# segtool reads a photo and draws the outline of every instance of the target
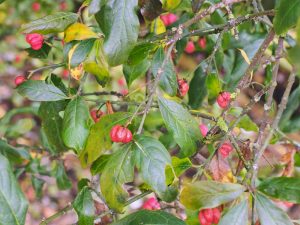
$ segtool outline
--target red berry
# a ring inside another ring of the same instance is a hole
[[[124,79],[123,78],[119,78],[121,79],[118,79],[118,85],[122,87],[123,85],[124,87],[126,83]]]
[[[206,136],[209,130],[208,127],[204,124],[200,124],[202,125],[199,125],[200,130],[203,137],[207,137]]]
[[[15,85],[18,86],[27,80],[26,79],[24,76],[20,75],[16,77],[14,83],[15,81]]]
[[[228,92],[221,92],[217,98],[217,102],[218,104],[221,108],[225,108],[229,105],[231,98],[231,94]]]
[[[218,224],[220,217],[220,212],[218,208],[214,208],[212,209],[204,209],[199,212],[198,217],[199,221],[201,225],[207,225]]]
[[[69,74],[69,70],[68,69],[64,69],[62,72],[63,79],[64,78],[68,78]]]
[[[103,115],[105,113],[100,110],[92,110],[91,109],[90,114],[95,123],[97,123]]]
[[[190,54],[194,52],[195,52],[195,46],[193,42],[191,41],[189,41],[186,46],[185,48],[185,52]]]
[[[120,92],[121,94],[125,96],[126,95],[129,93],[127,89],[122,89]]]
[[[36,33],[32,33],[34,34],[27,34],[26,37],[26,42],[31,45],[32,49],[37,50],[41,49],[43,45],[44,38],[43,35]]]
[[[228,156],[233,149],[233,148],[230,142],[226,142],[222,144],[219,148],[219,150],[221,154],[224,158],[228,157]]]
[[[59,6],[60,10],[64,11],[67,10],[68,6],[66,2],[61,2]]]
[[[200,48],[205,49],[206,47],[206,39],[207,38],[203,37],[198,40],[198,44]]]
[[[213,221],[212,221],[214,224],[218,224],[221,216],[221,212],[220,212],[219,208],[214,208],[213,211]]]
[[[187,93],[189,89],[189,86],[187,82],[185,81],[187,80],[182,79],[178,79],[178,84],[179,92],[181,96],[185,96]]]
[[[121,126],[122,125],[116,125],[111,129],[110,133],[110,137],[113,142],[117,142],[126,143],[130,142],[132,139],[132,134],[130,130],[126,128]]]
[[[15,62],[18,63],[21,61],[21,56],[17,55],[15,57]]]
[[[177,15],[170,13],[166,14],[160,15],[160,19],[162,20],[165,26],[169,26],[175,22],[176,22],[178,18]]]
[[[160,209],[160,205],[156,198],[152,197],[150,198],[144,202],[143,206],[142,207],[143,209],[150,210],[158,210]]]
[[[168,15],[169,25],[170,25],[177,21],[178,18],[176,14],[170,13]]]
[[[38,12],[39,11],[41,7],[40,3],[36,2],[34,2],[34,4],[33,2],[31,6],[33,11]]]

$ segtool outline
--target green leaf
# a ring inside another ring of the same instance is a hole
[[[181,220],[171,214],[168,213],[163,211],[157,211],[141,210],[127,216],[120,220],[116,222],[112,223],[112,225],[185,225],[185,223]]]
[[[174,138],[176,142],[181,148],[180,155],[183,156],[191,156],[197,150],[197,146],[196,141],[200,140],[201,136],[198,124],[192,115],[181,105],[174,101],[168,100],[160,96],[158,100],[160,110],[163,118],[165,122],[167,129],[172,133]]]
[[[32,185],[35,191],[36,195],[37,198],[41,198],[42,194],[42,189],[45,182],[44,180],[34,176],[31,176],[32,181]]]
[[[222,217],[218,224],[219,225],[229,225],[227,224],[234,225],[247,225],[248,223],[248,203],[246,199],[245,201],[244,201],[233,207]]]
[[[66,190],[71,188],[72,186],[72,184],[67,175],[63,164],[62,162],[57,162],[57,164],[55,170],[55,174],[57,185],[60,190]]]
[[[20,95],[24,96],[33,101],[57,101],[69,98],[62,92],[62,91],[53,85],[49,84],[46,84],[44,81],[40,80],[29,80],[19,85],[17,89]]]
[[[174,178],[173,170],[174,170],[176,176],[178,177],[182,175],[186,170],[192,167],[192,164],[189,158],[183,158],[181,159],[176,157],[172,157],[172,167],[171,166],[167,166],[165,173],[166,173],[166,182],[168,185],[172,183],[175,177]],[[171,168],[173,167],[173,169]]]
[[[84,187],[79,193],[75,199],[73,203],[73,206],[78,216],[78,225],[93,225],[94,223],[95,212],[94,203],[91,192],[90,191],[88,187]]]
[[[208,74],[206,80],[206,84],[205,82],[208,92],[208,102],[211,104],[213,104],[218,96],[222,89],[221,84],[219,78],[217,74]]]
[[[239,122],[236,126],[240,128],[242,128],[247,131],[253,131],[257,132],[258,131],[258,127],[251,119],[248,115],[243,115],[245,116],[242,116]]]
[[[62,138],[66,146],[73,149],[78,153],[82,151],[84,147],[89,134],[89,130],[91,122],[90,117],[89,110],[84,100],[80,97],[76,97],[76,98],[69,102],[66,108],[64,115],[62,130]]]
[[[91,51],[94,45],[96,39],[92,38],[93,39],[82,40],[75,49],[71,57],[70,64],[71,67],[75,67],[79,65],[81,63],[86,59],[88,55]]]
[[[299,60],[300,54],[300,44],[297,44],[297,45],[289,49],[288,50],[288,58],[291,63],[295,68],[297,73],[300,74],[300,64]]]
[[[274,29],[277,35],[280,35],[285,33],[291,28],[295,26],[296,26],[298,19],[300,16],[300,0],[292,0],[294,1],[286,0],[280,0],[278,6],[274,19]]]
[[[228,86],[229,90],[234,90],[235,87],[245,72],[248,66],[240,51],[236,50],[234,60],[234,65],[231,71],[226,71],[226,76],[225,74],[224,80]],[[250,61],[252,60],[255,54],[264,40],[265,37],[260,35],[254,35],[246,33],[240,33],[240,37],[238,43],[235,39],[235,42],[237,46],[231,46],[234,48],[238,47],[239,48],[243,49],[246,53]],[[227,62],[228,64],[228,61],[224,61]]]
[[[258,193],[256,193],[256,203],[255,205],[261,225],[293,225],[293,224],[286,213],[275,205],[271,200],[267,198],[263,195]]]
[[[6,142],[5,141],[0,139],[0,154],[6,157],[10,162],[17,163],[22,163],[23,159],[22,155],[20,154],[19,150],[10,145]]]
[[[168,60],[165,66],[164,66],[160,81],[160,86],[167,94],[171,96],[176,96],[178,87],[176,74],[172,63],[169,58]],[[156,52],[153,57],[152,66],[152,71],[155,77],[156,75],[157,77],[158,70],[160,69],[165,58],[165,54],[163,49],[161,46]]]
[[[44,17],[33,21],[27,24],[22,25],[21,30],[24,33],[35,33],[46,34],[63,32],[68,26],[76,22],[78,18],[78,14],[69,12],[57,12],[56,14],[50,15]]]
[[[32,50],[34,49],[30,48],[25,49],[29,55],[28,56],[32,58],[46,59],[47,58],[49,53],[51,49],[51,46],[45,43],[44,43],[41,49],[37,50]]]
[[[297,203],[299,204],[300,202],[300,178],[288,177],[275,177],[273,178],[269,178],[262,181],[257,188],[259,190],[265,194],[271,197],[286,201]]]
[[[54,154],[57,153],[62,152],[67,150],[66,147],[63,142],[61,135],[62,129],[63,119],[60,117],[59,112],[64,111],[67,104],[67,102],[65,101],[59,101],[55,102],[42,102],[39,109],[39,117],[41,118],[42,122],[42,129],[47,139],[47,141],[50,147],[50,149]]]
[[[281,129],[288,132],[289,130],[289,123],[291,118],[293,114],[298,108],[300,104],[300,86],[298,86],[291,94],[289,98],[288,97],[288,102],[280,121],[279,125]]]
[[[149,68],[151,64],[149,60],[146,59],[140,63],[135,65],[131,65],[125,64],[123,66],[123,72],[125,76],[125,77],[128,87],[131,86],[132,82],[141,76],[145,75],[145,74]]]
[[[207,77],[205,73],[202,68],[203,67],[198,67],[196,71],[195,70],[194,75],[190,83],[190,86],[188,94],[189,98],[189,105],[194,109],[198,109],[201,105],[203,101],[207,94],[206,79]]]
[[[105,33],[104,51],[107,56],[109,64],[112,66],[116,66],[124,63],[127,59],[131,51],[136,43],[138,37],[139,25],[139,20],[136,14],[135,10],[138,5],[138,0],[112,0],[106,3],[96,15],[96,19],[101,29]]]
[[[28,203],[18,184],[18,183],[13,173],[9,161],[5,157],[0,154],[0,213],[0,218],[1,224],[10,225],[24,225],[25,223],[26,214],[28,206]]]
[[[143,61],[149,56],[150,52],[154,51],[154,49],[158,46],[154,43],[148,42],[144,42],[137,44],[132,50],[128,58],[127,64],[130,65],[135,65],[139,64]]]
[[[133,146],[136,166],[138,169],[144,182],[151,186],[152,189],[159,194],[164,192],[167,190],[165,173],[165,169],[168,164],[171,165],[171,158],[167,150],[164,145],[154,138],[146,136],[139,135],[134,137],[134,144]]]
[[[123,184],[132,181],[134,177],[134,158],[132,148],[132,144],[126,144],[119,150],[112,155],[106,165],[103,171],[100,179],[100,183],[101,191],[107,203],[110,208],[115,210],[118,212],[122,212],[125,203],[128,196],[127,192],[123,191]]]
[[[212,181],[197,181],[199,182],[185,184],[181,193],[180,197],[180,201],[186,208],[195,210],[198,209],[209,208],[213,208],[225,203],[232,201],[239,197],[245,190],[244,186],[238,184],[228,183],[223,183]]]
[[[111,149],[111,146],[110,131],[113,126],[118,124],[123,125],[126,123],[131,116],[131,114],[122,112],[116,112],[118,113],[104,115],[100,120],[99,122],[93,125],[92,125],[86,144],[85,148],[80,155],[81,164],[85,167],[93,162],[102,154],[106,151]]]
[[[91,2],[88,8],[89,8],[89,14],[93,15],[94,14],[95,14],[100,11],[101,7],[102,9],[102,6],[106,4],[107,0],[91,0]]]
[[[95,160],[91,166],[91,173],[94,175],[101,173],[104,169],[111,156],[112,155],[102,155],[96,160]]]

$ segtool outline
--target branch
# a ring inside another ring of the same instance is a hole
[[[283,51],[283,38],[279,38],[278,45],[278,47],[275,54],[275,64],[272,71],[273,76],[272,77],[270,89],[268,92],[268,96],[267,101],[264,106],[264,110],[263,119],[259,129],[259,131],[256,142],[257,149],[259,149],[262,144],[263,139],[266,126],[267,126],[269,112],[270,112],[272,105],[273,97],[275,89],[277,85],[277,77],[279,69],[280,61]]]
[[[49,224],[49,223],[65,214],[69,211],[73,209],[72,203],[69,203],[69,204],[58,212],[47,218],[44,218],[40,224],[41,225],[45,225]]]
[[[89,96],[94,95],[96,96],[109,95],[120,97],[124,97],[124,95],[118,92],[114,91],[106,92],[108,91],[104,91],[100,92],[96,92],[86,93],[82,93],[81,96]]]
[[[280,104],[278,108],[278,111],[275,118],[273,122],[270,130],[265,140],[263,145],[259,150],[254,160],[254,162],[252,168],[252,184],[254,185],[255,180],[257,175],[258,169],[258,163],[260,159],[263,155],[265,150],[269,144],[275,130],[277,129],[278,125],[279,122],[284,110],[285,110],[288,100],[288,98],[292,88],[292,86],[295,80],[295,71],[293,71],[290,75],[288,80],[288,84],[287,85]]]

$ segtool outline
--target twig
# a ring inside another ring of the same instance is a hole
[[[97,92],[85,93],[81,93],[81,96],[90,96],[95,95],[95,96],[110,95],[120,97],[124,97],[124,95],[118,92],[114,91],[109,91],[111,92],[105,91],[101,91],[103,92]]]
[[[270,130],[265,140],[263,145],[259,150],[256,155],[251,171],[252,175],[252,185],[254,188],[256,176],[258,171],[258,163],[261,157],[263,156],[264,152],[268,145],[272,137],[275,130],[277,129],[280,119],[288,101],[288,98],[291,91],[292,86],[295,80],[295,71],[293,71],[290,75],[288,80],[288,84],[287,85],[280,104],[278,108],[278,111],[275,118],[273,122]]]
[[[69,211],[73,209],[72,203],[69,203],[68,205],[56,213],[49,217],[45,219],[44,218],[40,224],[41,225],[45,225],[49,224],[49,223],[65,214]]]
[[[27,79],[31,78],[31,77],[34,73],[48,69],[54,69],[65,66],[65,63],[61,63],[59,64],[55,64],[42,67],[38,68],[34,70],[30,70],[28,75],[27,78]]]
[[[278,47],[275,54],[275,64],[272,71],[273,76],[272,77],[271,84],[270,88],[268,92],[268,96],[267,101],[264,106],[264,110],[263,119],[261,124],[259,128],[259,132],[257,137],[256,144],[255,144],[257,149],[259,149],[262,144],[262,143],[264,136],[264,132],[267,125],[268,120],[268,116],[272,106],[273,97],[275,89],[277,85],[277,77],[279,68],[280,60],[283,50],[283,43],[284,39],[281,37],[280,36],[278,43]]]

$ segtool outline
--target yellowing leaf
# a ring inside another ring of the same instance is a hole
[[[241,52],[241,54],[247,63],[249,65],[250,65],[250,61],[248,57],[246,52],[242,49],[238,49],[240,48],[237,49]]]
[[[178,7],[182,0],[161,0],[162,4],[163,4],[163,8],[167,10],[168,11],[174,9]]]
[[[75,23],[66,29],[65,34],[65,39],[64,37],[65,42],[70,42],[74,40],[83,40],[93,38],[98,38],[98,35],[91,30],[90,28],[83,24],[79,23]]]
[[[70,69],[70,73],[73,78],[77,80],[80,80],[83,74],[83,66],[81,63],[80,65],[74,68]]]
[[[154,32],[156,34],[160,34],[166,32],[166,28],[162,20],[158,17],[158,18],[154,20],[151,24],[151,32]]]

